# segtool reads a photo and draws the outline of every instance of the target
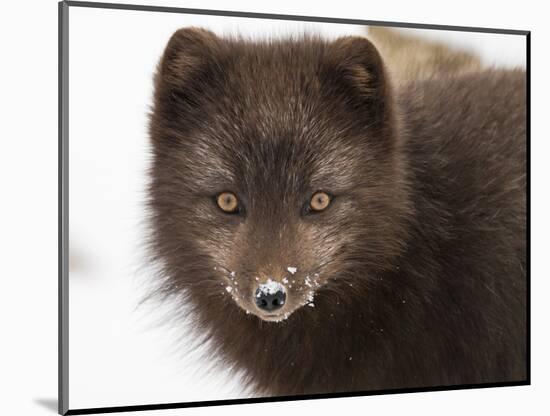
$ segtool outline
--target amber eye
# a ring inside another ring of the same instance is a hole
[[[316,192],[312,197],[310,202],[310,206],[311,210],[319,212],[325,210],[329,205],[331,201],[330,197],[327,193],[323,192]]]
[[[217,197],[216,201],[220,209],[227,213],[236,213],[239,208],[239,203],[236,195],[230,192],[221,192]]]

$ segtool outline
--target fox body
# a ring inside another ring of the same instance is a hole
[[[331,42],[313,37],[289,40],[255,42],[221,38],[203,29],[185,28],[172,35],[158,67],[150,128],[154,160],[150,174],[151,253],[162,264],[161,293],[175,297],[191,311],[195,327],[211,341],[215,353],[229,366],[239,368],[260,394],[287,395],[525,380],[526,376],[526,192],[526,97],[525,74],[520,71],[480,71],[449,78],[427,78],[395,91],[379,54],[367,38],[345,37]]]

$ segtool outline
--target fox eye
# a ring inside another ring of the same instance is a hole
[[[331,201],[331,199],[330,195],[325,192],[319,191],[312,196],[312,197],[309,204],[310,210],[315,212],[319,212],[325,210],[329,205]]]
[[[221,192],[216,198],[217,204],[221,210],[227,213],[239,213],[239,202],[236,195],[230,192]]]

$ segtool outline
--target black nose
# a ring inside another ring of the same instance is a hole
[[[265,289],[261,287],[256,290],[255,294],[255,298],[256,304],[260,309],[267,311],[271,311],[279,309],[284,305],[286,299],[286,295],[284,291],[280,288],[274,291],[265,290]]]

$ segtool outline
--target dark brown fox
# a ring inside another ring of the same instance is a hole
[[[524,71],[478,71],[449,78],[428,78],[394,91],[379,53],[367,39],[347,36],[332,42],[313,37],[288,40],[254,42],[220,38],[208,31],[189,27],[175,32],[168,44],[156,73],[154,103],[150,127],[153,149],[150,192],[152,258],[162,264],[161,293],[177,298],[191,312],[196,329],[214,346],[212,353],[243,373],[259,394],[288,395],[518,381],[526,381],[526,79]]]

